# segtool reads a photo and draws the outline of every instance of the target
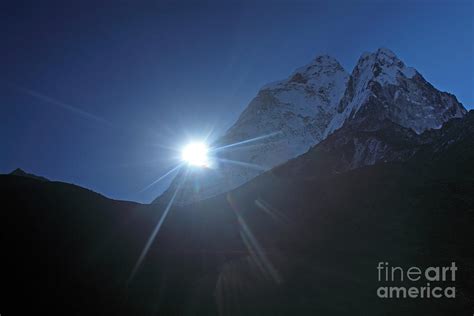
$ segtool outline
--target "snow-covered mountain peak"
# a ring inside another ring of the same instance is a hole
[[[224,137],[226,139],[241,140],[245,137],[254,137],[262,133],[269,133],[280,130],[289,135],[299,135],[307,138],[303,147],[307,148],[308,144],[313,145],[321,140],[325,129],[329,121],[336,112],[336,108],[343,95],[347,85],[349,75],[335,58],[327,55],[320,55],[307,64],[298,68],[286,79],[271,83],[264,86]]]
[[[359,59],[359,61],[364,60],[371,58],[383,63],[395,64],[398,63],[403,63],[397,56],[393,51],[387,48],[382,47],[373,52],[364,52]]]
[[[383,47],[382,47],[378,49],[377,50],[375,53],[378,57],[378,58],[394,60],[399,60],[395,53],[391,50],[387,48]]]
[[[362,86],[359,88],[364,88],[372,79],[383,85],[388,84],[397,84],[400,77],[411,78],[417,74],[417,72],[414,68],[406,66],[392,51],[386,48],[379,48],[375,53],[364,53],[360,58],[354,70]]]
[[[313,61],[306,65],[298,68],[294,73],[300,73],[305,74],[309,76],[316,75],[320,74],[321,72],[325,72],[329,73],[344,70],[340,64],[334,57],[327,55],[319,55],[314,58]]]
[[[318,86],[328,85],[331,81],[338,80],[347,81],[349,75],[335,58],[328,55],[318,55],[310,63],[298,68],[286,79],[270,83],[264,86],[262,90],[288,89],[292,89],[296,86],[305,86],[311,89],[313,89]]]
[[[326,135],[328,135],[341,126],[349,119],[365,119],[369,116],[381,119],[388,119],[400,125],[411,129],[418,133],[422,132],[427,129],[440,128],[444,122],[454,117],[461,117],[467,112],[453,95],[438,90],[429,83],[413,68],[406,66],[390,49],[380,48],[376,52],[363,54],[360,58],[352,73],[344,96],[338,106],[338,112],[329,125]]]

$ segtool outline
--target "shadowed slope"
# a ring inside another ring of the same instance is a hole
[[[58,314],[109,312],[141,315],[313,315],[319,312],[324,315],[369,314],[402,314],[458,315],[472,311],[474,291],[474,256],[472,249],[474,214],[474,145],[473,116],[471,112],[466,118],[448,122],[443,129],[411,137],[398,128],[365,134],[389,144],[400,143],[400,150],[413,145],[408,161],[378,162],[371,166],[333,173],[332,159],[346,157],[339,152],[351,138],[338,145],[338,139],[324,141],[303,156],[262,175],[231,192],[185,207],[173,207],[136,276],[129,285],[125,283],[149,235],[161,216],[162,208],[158,205],[146,206],[110,200],[85,189],[70,185],[11,176],[0,176],[2,243],[2,288],[7,294],[1,301],[6,310],[17,311],[27,307],[13,304],[14,298],[33,303],[38,310]],[[404,267],[448,265],[455,260],[458,267],[456,299],[406,299],[384,300],[377,297],[377,265],[380,260]],[[10,290],[15,286],[23,288],[22,292]]]

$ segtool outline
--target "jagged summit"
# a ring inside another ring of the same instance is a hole
[[[364,54],[359,61],[358,64],[362,68],[372,70],[373,79],[382,84],[396,84],[399,76],[410,78],[417,74],[416,70],[412,67],[408,67],[390,50],[386,48],[379,48],[376,52],[371,54],[369,53]],[[367,79],[371,78],[370,74]]]
[[[262,90],[267,90],[283,88],[293,85],[301,84],[302,85],[313,86],[320,84],[322,79],[330,79],[331,76],[340,72],[343,77],[348,77],[348,75],[341,65],[334,57],[327,55],[318,55],[309,63],[296,69],[287,79],[282,80],[270,83],[262,87]]]
[[[372,116],[381,119],[388,119],[402,126],[420,133],[428,129],[436,129],[441,127],[444,122],[455,117],[461,117],[466,114],[465,108],[457,101],[456,97],[448,93],[439,91],[423,78],[421,74],[413,68],[406,66],[391,50],[381,48],[373,53],[364,53],[360,58],[352,73],[344,95],[337,109],[337,113],[332,120],[326,132],[326,136],[343,125],[349,119],[362,119]]]
[[[380,47],[374,52],[364,52],[361,56],[361,58],[364,58],[368,56],[375,55],[377,59],[384,60],[394,60],[398,62],[400,62],[400,60],[395,53],[391,50],[385,47]]]
[[[331,56],[326,54],[322,55],[319,55],[314,58],[313,61],[306,65],[296,69],[295,72],[315,74],[322,72],[322,71],[333,72],[337,70],[343,70],[343,68],[340,64],[338,60]]]

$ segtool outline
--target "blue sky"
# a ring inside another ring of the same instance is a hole
[[[148,202],[165,188],[166,183],[155,186],[144,192],[140,191],[169,169],[176,154],[164,147],[179,146],[192,137],[198,138],[213,128],[215,135],[228,128],[264,84],[287,77],[295,68],[307,63],[317,55],[325,53],[334,56],[350,73],[361,53],[383,47],[391,48],[406,64],[414,67],[438,89],[453,93],[469,109],[473,109],[474,34],[472,1],[291,1],[215,2],[75,1],[42,1],[28,2],[14,1],[0,4],[0,31],[2,40],[0,85],[0,172],[6,173],[17,167],[52,179],[78,184],[115,198]]]

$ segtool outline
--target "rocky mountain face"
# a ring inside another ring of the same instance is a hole
[[[296,159],[289,161],[285,169],[289,174],[286,176],[295,175],[310,178],[318,178],[325,177],[366,166],[373,165],[378,162],[398,162],[405,161],[412,157],[427,141],[410,129],[405,128],[386,119],[381,121],[371,120],[366,120],[362,122],[354,121],[349,121],[341,128],[337,130],[323,141],[297,159],[299,163],[295,163]],[[307,165],[318,166],[318,171],[316,174],[305,171]]]
[[[263,87],[227,133],[216,142],[215,147],[222,147],[267,135],[271,136],[238,146],[231,146],[215,153],[213,168],[188,172],[176,201],[184,204],[210,197],[237,187],[267,170],[303,154],[323,140],[328,140],[318,149],[332,152],[331,163],[335,173],[379,162],[403,161],[411,157],[423,142],[417,135],[431,129],[438,129],[450,119],[463,117],[467,112],[454,95],[437,90],[413,68],[407,66],[390,50],[382,48],[373,53],[363,53],[350,76],[335,59],[329,56],[319,56],[311,63],[298,69],[287,79],[269,84]],[[184,175],[184,170],[165,193],[155,201],[168,200]]]
[[[382,120],[366,119],[362,121],[349,121],[309,151],[285,164],[284,169],[287,177],[298,177],[308,179],[325,178],[351,170],[366,166],[370,166],[380,162],[384,163],[391,162],[404,162],[416,157],[427,162],[434,160],[439,152],[447,152],[453,144],[462,144],[467,147],[472,146],[472,135],[474,135],[474,112],[470,111],[462,118],[453,119],[443,124],[441,129],[431,129],[419,134],[408,128],[399,125],[387,119]],[[465,139],[471,140],[469,144],[464,143]]]
[[[349,120],[362,120],[373,118],[380,120],[387,119],[397,124],[420,133],[428,129],[439,129],[443,123],[452,118],[461,117],[466,114],[465,108],[459,103],[454,95],[437,90],[418,73],[414,68],[408,67],[390,50],[382,48],[371,54],[367,53],[362,55],[352,73],[344,96],[338,106],[337,113],[332,120],[326,132],[327,136]]]

